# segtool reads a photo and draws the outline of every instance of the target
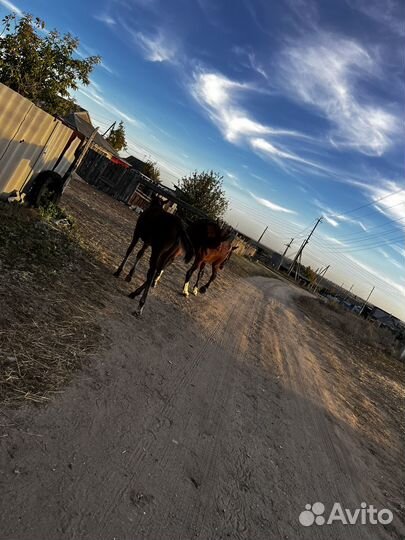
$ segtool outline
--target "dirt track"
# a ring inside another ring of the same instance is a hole
[[[400,482],[396,469],[401,443],[395,437],[395,422],[384,409],[378,411],[391,439],[380,440],[380,434],[361,431],[345,402],[351,398],[348,354],[332,335],[324,335],[295,304],[297,289],[280,281],[262,278],[241,279],[225,273],[206,296],[185,300],[177,294],[182,278],[175,266],[154,293],[140,322],[129,315],[134,304],[117,291],[116,302],[106,309],[102,323],[111,343],[59,398],[46,407],[7,412],[2,428],[1,496],[3,509],[0,524],[1,540],[107,540],[219,538],[244,539],[369,539],[399,538],[403,526],[397,513],[391,526],[301,526],[297,520],[306,503],[322,502],[328,507],[337,500],[348,508],[358,508],[361,501],[398,511]],[[121,280],[117,289],[128,290]]]

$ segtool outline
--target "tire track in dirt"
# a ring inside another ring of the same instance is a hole
[[[206,514],[209,510],[209,502],[213,500],[213,491],[215,480],[215,467],[219,459],[218,454],[224,419],[227,415],[227,406],[233,387],[234,365],[236,361],[243,335],[240,330],[249,315],[254,313],[256,304],[252,304],[251,291],[245,290],[239,298],[233,293],[235,303],[221,330],[221,336],[201,366],[200,380],[204,380],[204,390],[208,405],[202,412],[191,407],[182,426],[180,435],[185,434],[195,442],[187,447],[188,456],[192,455],[194,460],[193,469],[197,471],[195,475],[198,479],[193,478],[198,488],[188,483],[185,490],[176,501],[176,514],[181,517],[178,524],[183,532],[190,538],[198,535]],[[139,530],[144,534],[143,538],[167,538],[166,524],[170,522],[169,515],[172,509],[167,506],[157,509],[139,522]],[[165,498],[173,502],[173,493],[170,493],[170,482],[164,481],[164,476],[178,464],[179,456],[178,448],[169,441],[165,453],[160,462],[161,483],[165,486]]]
[[[237,307],[237,298],[232,290],[229,290],[221,300],[229,307],[225,319],[218,322],[212,329],[194,356],[190,363],[175,380],[172,386],[166,389],[169,397],[160,409],[156,411],[150,421],[145,423],[144,434],[139,440],[131,454],[131,458],[127,463],[127,469],[132,471],[131,475],[123,482],[121,477],[114,480],[113,476],[117,476],[116,470],[103,480],[117,487],[114,493],[110,493],[109,501],[105,504],[100,500],[99,511],[94,515],[94,520],[99,523],[108,523],[110,517],[114,513],[133,483],[142,468],[142,463],[156,443],[156,433],[161,427],[159,419],[171,417],[177,400],[193,379],[200,363],[206,356],[208,348],[214,346],[221,341],[221,337],[228,320],[232,318]],[[76,534],[80,533],[85,516],[81,515],[78,521],[72,520],[68,531],[72,538],[81,538]],[[163,459],[167,450],[170,446],[169,441],[167,446],[161,450],[161,459]]]
[[[278,300],[273,300],[269,305],[266,333],[270,339],[282,377],[284,388],[299,399],[287,399],[284,404],[287,424],[289,431],[286,450],[291,460],[289,473],[298,493],[300,493],[301,504],[297,503],[296,513],[302,510],[305,503],[320,500],[326,504],[331,504],[336,501],[348,507],[357,507],[372,494],[369,490],[364,489],[362,474],[358,467],[359,464],[352,461],[352,443],[348,437],[343,438],[338,436],[328,417],[328,409],[324,393],[328,385],[322,368],[324,361],[322,355],[314,355],[307,329],[293,303],[289,302],[284,305],[279,305],[276,316],[275,304]],[[370,537],[370,529],[359,526],[347,528],[329,527],[329,532],[335,539],[364,540]],[[310,530],[310,538],[325,538],[325,533],[320,527]],[[303,450],[300,455],[296,450],[297,443]],[[307,538],[302,529],[298,529],[303,538]],[[319,349],[318,345],[313,343],[315,350]]]

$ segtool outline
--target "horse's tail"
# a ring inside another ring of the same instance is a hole
[[[183,247],[185,251],[185,257],[184,259],[186,263],[190,262],[194,255],[194,249],[190,239],[183,226],[181,226],[180,231],[180,239]]]

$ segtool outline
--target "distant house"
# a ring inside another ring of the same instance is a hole
[[[95,128],[92,123],[89,113],[84,109],[80,109],[79,111],[73,112],[64,118],[64,122],[77,132],[78,135],[85,139],[89,139],[93,133]],[[115,163],[119,165],[121,164],[127,168],[129,167],[127,161],[122,159],[117,152],[111,145],[101,134],[97,132],[93,140],[91,147],[92,150],[105,157]]]
[[[143,161],[131,155],[124,160],[130,164],[132,168],[142,173],[143,173],[146,162]]]
[[[367,318],[374,321],[381,327],[385,327],[395,332],[402,329],[403,324],[400,320],[380,308],[373,306],[375,307],[371,307],[370,311]]]

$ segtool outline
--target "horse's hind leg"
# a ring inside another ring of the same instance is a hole
[[[118,278],[123,269],[128,258],[132,252],[136,245],[139,239],[139,236],[135,230],[132,241],[131,242],[121,263],[113,275]]]
[[[199,291],[198,286],[200,279],[204,278],[203,277],[205,267],[206,263],[204,262],[202,262],[200,266],[200,267],[195,285],[194,284],[193,293],[196,297]]]
[[[144,254],[148,246],[145,242],[138,252],[133,266],[129,272],[125,279],[128,282],[130,282],[136,269],[138,263]]]
[[[187,297],[189,296],[189,283],[192,276],[194,272],[199,266],[200,265],[200,261],[198,261],[196,256],[196,258],[193,263],[193,264],[188,271],[187,271],[183,288],[183,295]]]

